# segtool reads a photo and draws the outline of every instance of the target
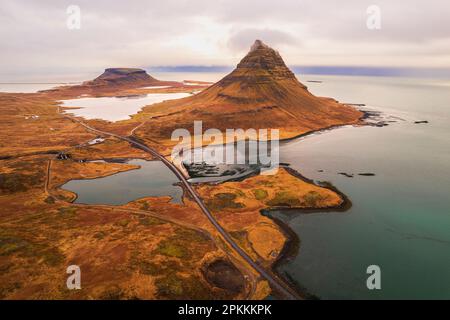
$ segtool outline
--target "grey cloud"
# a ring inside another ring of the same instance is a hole
[[[37,1],[15,0],[2,0],[0,4],[0,44],[0,70],[13,72],[18,68],[24,72],[33,70],[73,68],[82,69],[104,68],[110,65],[137,66],[187,64],[235,64],[238,52],[247,50],[255,38],[260,38],[272,46],[283,49],[283,53],[291,64],[318,63],[319,58],[327,54],[327,60],[321,63],[333,63],[334,54],[336,63],[352,64],[354,59],[344,57],[349,54],[360,57],[359,64],[377,64],[376,55],[390,61],[401,63],[400,56],[417,57],[418,64],[430,64],[435,54],[444,55],[449,50],[450,34],[450,2],[441,0],[395,0],[348,0],[344,1],[328,0],[246,0],[173,0],[157,1],[139,0],[131,1],[45,0]],[[66,8],[72,4],[80,5],[82,12],[82,29],[74,32],[65,28]],[[370,32],[366,27],[366,8],[372,4],[378,4],[382,11],[382,30]],[[208,44],[209,51],[198,45],[195,41]],[[182,40],[194,38],[191,42]]]

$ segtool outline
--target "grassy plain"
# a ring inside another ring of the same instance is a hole
[[[0,299],[223,299],[243,298],[262,299],[272,292],[267,283],[228,247],[193,201],[184,195],[182,204],[171,203],[169,197],[137,199],[123,206],[73,204],[76,195],[59,187],[71,179],[91,179],[138,168],[124,163],[97,163],[88,160],[139,158],[151,160],[149,155],[118,139],[107,137],[99,144],[89,145],[88,141],[99,137],[65,116],[57,100],[75,98],[82,94],[97,96],[119,96],[158,92],[192,92],[205,87],[177,85],[172,88],[158,89],[140,89],[132,87],[96,88],[76,87],[31,94],[0,93],[0,208]],[[197,189],[218,220],[248,254],[269,269],[279,256],[287,240],[285,232],[272,220],[262,215],[260,211],[269,208],[323,208],[340,205],[343,200],[333,191],[310,184],[281,169],[276,175],[251,177],[239,182],[229,182],[217,185],[197,185]],[[168,154],[175,143],[166,134],[175,124],[180,127],[192,125],[192,117],[203,117],[207,126],[221,128],[204,109],[198,109],[196,104],[188,105],[192,98],[187,98],[181,101],[186,108],[182,108],[179,102],[168,102],[145,108],[130,120],[114,122],[99,120],[83,120],[92,127],[126,136],[133,134],[164,154]],[[66,288],[66,267],[73,264],[80,265],[82,272],[82,290],[71,291]],[[307,126],[294,131],[291,121],[288,127],[281,129],[282,137],[289,137],[312,130]],[[254,113],[232,108],[226,110],[226,120],[234,116],[242,120],[242,114],[252,118]],[[62,161],[56,157],[61,153],[69,156]],[[216,105],[222,112],[223,105]]]

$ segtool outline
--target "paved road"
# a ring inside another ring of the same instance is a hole
[[[64,115],[64,117],[76,122],[93,132],[104,135],[109,135],[128,142],[151,154],[153,157],[158,159],[164,163],[178,178],[206,216],[216,229],[233,249],[253,268],[263,277],[268,281],[273,289],[278,292],[286,298],[291,300],[300,299],[299,295],[292,288],[271,272],[258,264],[239,246],[223,228],[205,205],[196,191],[177,167],[163,156],[153,149],[144,144],[127,137],[124,137],[116,134],[98,130],[73,117]]]

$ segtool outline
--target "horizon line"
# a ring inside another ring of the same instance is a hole
[[[441,67],[396,67],[374,66],[335,66],[331,65],[319,66],[310,66],[294,65],[289,68],[296,74],[334,75],[370,76],[377,76],[400,77],[404,76],[450,78],[450,67],[443,68]],[[236,66],[216,65],[177,65],[173,66],[169,65],[163,66],[148,66],[144,69],[154,72],[212,72],[231,72]]]

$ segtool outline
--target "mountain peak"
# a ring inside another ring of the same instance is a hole
[[[144,126],[141,133],[145,137],[156,136],[167,137],[182,123],[186,124],[201,118],[206,127],[222,130],[229,128],[257,129],[268,128],[279,128],[282,138],[293,137],[308,131],[340,124],[350,124],[357,123],[362,113],[348,106],[339,104],[336,100],[317,97],[310,93],[304,85],[298,81],[296,77],[285,64],[280,54],[265,44],[260,40],[256,40],[247,54],[232,72],[213,85],[192,96],[178,100],[173,100],[161,103],[156,109],[166,114],[162,120],[155,119],[154,125]]]
[[[270,49],[270,47],[268,46],[260,40],[257,39],[251,47],[250,50],[250,52],[260,49]]]
[[[248,53],[240,62],[237,67],[229,76],[224,79],[225,82],[236,80],[237,77],[247,82],[259,83],[264,82],[270,82],[285,79],[289,79],[297,81],[294,74],[289,69],[284,62],[280,54],[260,40],[256,40]]]

